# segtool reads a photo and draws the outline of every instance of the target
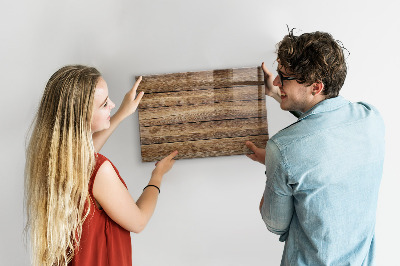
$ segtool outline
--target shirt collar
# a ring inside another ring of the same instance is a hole
[[[332,98],[327,99],[320,102],[304,113],[298,118],[298,121],[304,119],[309,116],[320,113],[331,111],[337,109],[338,109],[343,106],[350,103],[350,101],[346,100],[346,99],[339,95],[339,96]]]

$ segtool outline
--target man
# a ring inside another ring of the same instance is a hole
[[[276,99],[280,104],[281,109],[291,111],[299,116],[297,122],[280,131],[267,142],[266,150],[257,147],[251,142],[245,143],[254,153],[250,158],[266,165],[266,187],[260,203],[260,212],[267,227],[271,232],[280,235],[280,240],[285,242],[281,265],[373,265],[375,248],[374,231],[378,192],[382,173],[384,153],[384,125],[381,116],[373,106],[365,103],[351,103],[338,94],[348,73],[342,47],[334,40],[330,34],[321,32],[307,33],[295,37],[292,30],[278,45],[277,52],[278,74],[275,79],[263,63],[266,94]]]

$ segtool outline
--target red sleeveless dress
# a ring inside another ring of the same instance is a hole
[[[132,265],[132,253],[130,232],[126,230],[113,221],[104,211],[96,206],[93,194],[93,186],[95,178],[99,168],[105,161],[110,161],[104,156],[97,153],[96,156],[96,164],[89,182],[90,208],[90,212],[83,225],[82,230],[82,234],[79,249],[75,250],[75,255],[69,265],[74,266],[101,266],[105,265],[109,266],[116,265],[120,266]],[[110,162],[114,168],[122,183],[126,186],[126,185],[115,166]]]

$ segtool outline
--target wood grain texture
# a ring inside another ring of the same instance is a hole
[[[167,143],[148,145],[141,145],[142,159],[144,162],[157,161],[165,157],[175,150],[179,150],[179,154],[176,157],[176,159],[199,158],[204,157],[224,156],[233,155],[251,154],[251,152],[244,143],[247,141],[251,141],[259,147],[265,148],[268,139],[268,135],[261,135],[257,136],[253,136],[230,138],[215,139],[194,141]],[[142,157],[144,153],[146,156]]]
[[[145,127],[140,127],[141,143],[143,145],[166,143],[202,140],[213,138],[224,138],[241,137],[255,135],[267,135],[268,133],[266,125],[267,122],[266,117],[256,117],[258,118],[224,120],[188,123]]]
[[[175,91],[190,90],[197,90],[206,87],[212,87],[216,88],[229,87],[244,85],[255,85],[264,86],[262,69],[259,67],[253,67],[251,68],[246,68],[232,69],[205,71],[167,74],[161,75],[155,75],[143,76],[140,88],[146,93]],[[160,76],[164,76],[161,79]]]
[[[221,88],[205,87],[202,89],[191,91],[166,92],[161,94],[159,93],[146,93],[145,98],[140,104],[138,108],[142,109],[160,107],[164,107],[190,105],[212,104],[214,103],[228,101],[239,101],[262,100],[265,98],[262,91],[256,86],[236,86],[238,87]]]
[[[244,144],[246,140],[250,140],[260,147],[264,147],[268,138],[267,120],[262,70],[258,67],[252,68],[231,69],[144,76],[138,90],[146,92],[139,106],[139,119],[142,161],[157,161],[177,149],[179,153],[177,159],[227,155],[246,154],[250,152]]]
[[[255,117],[266,117],[265,100],[260,101],[247,101],[223,102],[193,106],[180,106],[166,107],[142,109],[139,112],[139,119],[142,126],[149,126],[171,124],[206,121],[214,120],[237,119]]]

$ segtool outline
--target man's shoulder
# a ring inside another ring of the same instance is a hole
[[[361,102],[356,102],[351,104],[354,108],[358,108],[361,109],[367,113],[371,113],[379,117],[381,117],[381,115],[379,111],[375,106],[371,104],[366,102],[360,101]]]
[[[273,136],[269,139],[280,149],[284,149],[285,147],[302,138],[303,136],[308,134],[308,132],[307,128],[303,128],[301,121],[297,121],[283,129],[278,132]]]
[[[376,127],[384,128],[384,125],[383,118],[380,113],[378,109],[373,105],[365,102],[356,102],[351,104],[352,112],[351,112],[353,121],[354,120],[362,120],[366,121],[364,122],[370,124],[375,124]]]
[[[384,128],[383,120],[377,108],[369,103],[363,102],[355,102],[353,103],[346,100],[347,104],[342,104],[336,108],[329,110],[325,110],[322,112],[312,112],[304,117],[302,117],[297,121],[276,133],[271,139],[278,147],[280,149],[284,149],[284,148],[300,141],[305,142],[314,136],[327,134],[333,130],[342,127],[348,127],[348,125],[356,122],[359,124],[375,124],[375,127]]]

